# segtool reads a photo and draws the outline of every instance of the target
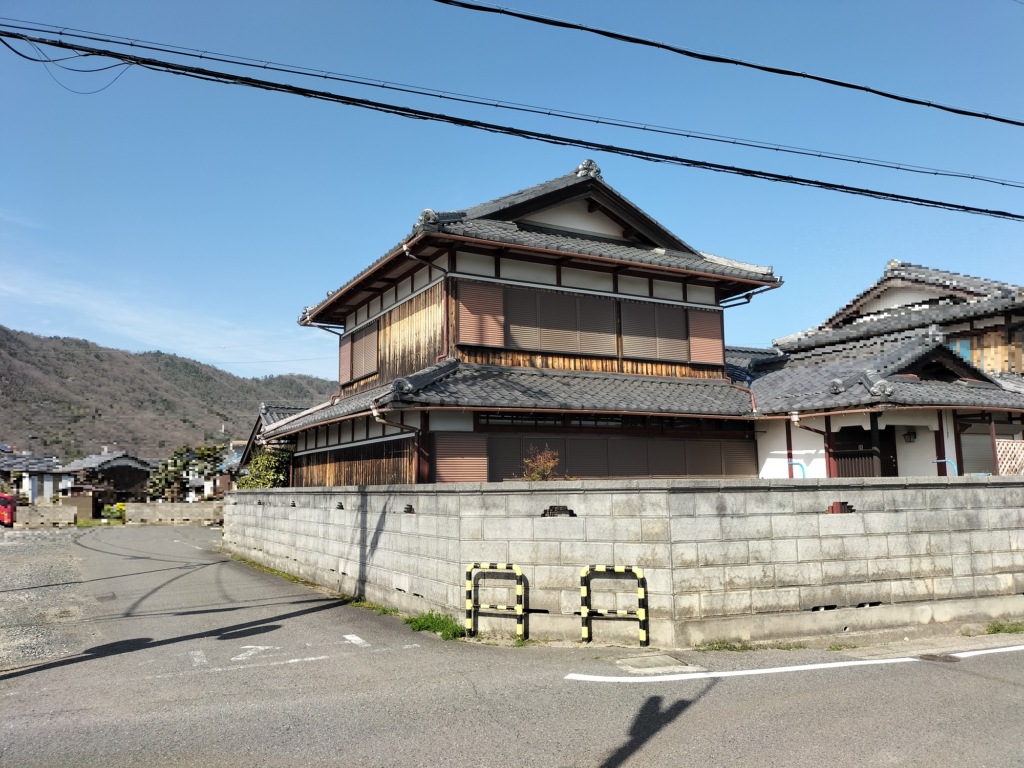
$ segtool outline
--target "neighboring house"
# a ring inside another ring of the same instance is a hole
[[[137,458],[124,451],[108,452],[105,446],[101,454],[91,455],[63,466],[61,471],[75,475],[75,486],[85,488],[95,495],[102,492],[104,504],[110,503],[143,501],[147,500],[147,485],[150,475],[156,469],[149,460]]]
[[[245,471],[245,467],[249,464],[257,447],[264,445],[285,447],[294,450],[295,440],[294,436],[276,440],[268,438],[266,434],[273,425],[290,418],[308,409],[300,407],[261,403],[257,417],[249,437],[241,451],[238,463],[241,472]]]
[[[326,403],[269,423],[260,416],[251,443],[282,440],[294,445],[293,486],[500,481],[523,477],[523,460],[535,450],[554,449],[559,455],[558,475],[582,478],[755,477],[759,471],[750,391],[726,377],[723,310],[783,284],[771,269],[698,252],[608,185],[589,159],[569,174],[464,211],[422,213],[411,234],[387,254],[300,317],[299,324],[340,333],[339,394]]]
[[[11,485],[14,492],[24,494],[31,504],[51,504],[54,496],[58,495],[62,489],[72,485],[75,475],[64,470],[56,457],[46,457],[24,452],[19,454],[11,453],[0,453],[0,479]],[[15,473],[19,473],[19,480],[15,483],[11,479]]]
[[[0,453],[5,453],[9,454],[13,452],[13,449],[8,445],[4,443],[0,443]]]
[[[930,476],[955,474],[979,474],[1024,474],[1024,381],[1021,377],[1024,318],[1024,288],[892,261],[881,279],[820,326],[775,341],[772,349],[727,349],[733,375],[750,379],[760,414],[790,416],[785,421],[769,420],[759,427],[758,442],[761,477],[811,477]]]

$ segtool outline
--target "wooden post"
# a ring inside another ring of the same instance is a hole
[[[951,411],[952,419],[952,423],[956,461],[959,475],[965,475],[965,469],[963,461],[962,444],[957,413],[955,409]]]
[[[999,460],[998,456],[994,416],[989,414],[989,418],[991,446],[993,455],[993,474],[997,476],[1000,475]]]
[[[834,478],[838,476],[837,462],[835,456],[835,440],[831,428],[831,420],[830,416],[825,416],[825,430],[824,441],[826,457],[826,465],[827,477]]]
[[[787,450],[787,463],[788,475],[791,480],[794,476],[793,465],[793,454],[792,431],[791,422],[788,417],[785,421],[786,444]]]
[[[936,457],[939,461],[937,464],[938,476],[944,477],[947,476],[947,465],[944,460],[946,459],[945,451],[944,428],[941,409],[936,411],[938,422],[938,429],[935,434],[935,443]]]
[[[870,414],[870,417],[873,477],[882,477],[880,445],[880,437],[878,423],[878,414],[874,412]]]

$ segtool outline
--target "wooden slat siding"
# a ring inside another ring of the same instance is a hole
[[[609,477],[646,477],[650,475],[648,456],[648,438],[608,439]]]
[[[609,300],[578,297],[579,328],[579,352],[583,355],[590,355],[615,357],[617,353],[616,346],[616,302]]]
[[[505,289],[504,293],[505,311],[504,346],[512,349],[537,351],[540,347],[540,340],[537,317],[537,296],[535,292],[512,289]]]
[[[339,339],[339,383],[343,384],[350,383],[352,376],[352,350],[351,337],[347,336]]]
[[[608,440],[603,439],[567,438],[566,476],[583,479],[590,478],[603,478],[609,476]]]
[[[357,446],[294,457],[292,481],[294,487],[317,487],[414,483],[414,460],[415,456],[412,437],[362,446]]]
[[[655,440],[650,447],[650,472],[652,477],[685,477],[687,473],[686,450],[686,440]]]
[[[724,347],[722,321],[722,311],[717,311],[690,309],[688,313],[689,317],[690,337],[690,358],[692,362],[719,364],[724,364]]]
[[[559,370],[615,373],[616,372],[655,377],[709,379],[722,379],[725,373],[721,366],[682,364],[654,361],[621,360],[621,370],[619,361],[613,358],[589,357],[536,353],[507,349],[478,348],[461,346],[456,353],[461,361],[474,364]]]
[[[756,441],[722,441],[723,472],[726,478],[756,478],[758,474]]]
[[[579,354],[578,334],[579,326],[575,296],[571,296],[544,292],[536,294],[538,304],[537,317],[540,339],[540,351],[546,352]]]
[[[499,285],[459,281],[458,287],[459,307],[458,335],[459,343],[500,347],[504,346],[504,327],[503,288]]]
[[[664,305],[656,307],[657,332],[658,344],[658,359],[664,361],[689,362],[689,341],[686,314],[686,309]]]
[[[465,433],[436,433],[434,453],[436,482],[442,483],[463,482],[469,483],[487,482],[488,474],[487,444],[488,438],[487,434]]]
[[[620,302],[623,356],[630,358],[644,358],[653,360],[657,359],[657,332],[655,306],[650,304],[644,304],[629,302]]]
[[[516,436],[490,435],[488,439],[487,451],[488,465],[488,482],[494,482],[522,478],[523,473],[522,460],[522,439]]]
[[[352,378],[358,380],[370,374],[378,372],[378,320],[356,332],[352,336],[352,349],[353,353],[352,370]]]
[[[723,474],[721,442],[714,440],[703,440],[699,441],[687,441],[686,445],[687,467],[687,476],[701,478],[721,478]]]

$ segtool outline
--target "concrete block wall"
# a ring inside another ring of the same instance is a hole
[[[286,489],[234,492],[225,508],[225,546],[230,550],[282,570],[407,610],[434,608],[460,614],[464,606],[464,564],[476,561],[514,562],[522,566],[528,585],[531,632],[575,638],[579,630],[579,570],[586,564],[641,565],[647,575],[653,642],[666,646],[726,635],[748,639],[816,633],[814,628],[839,623],[848,628],[936,620],[936,610],[919,608],[944,601],[940,614],[951,617],[1024,609],[1024,478],[987,478],[899,478],[823,480],[666,480],[424,485],[365,488]],[[594,583],[594,608],[636,607],[635,581],[608,578]],[[510,581],[486,577],[479,584],[480,603],[514,604]],[[635,622],[608,622],[597,625],[595,636],[612,639],[635,638]],[[539,517],[551,505],[568,506],[578,517]],[[824,512],[834,501],[847,501],[856,512],[831,516]],[[482,627],[511,627],[509,620],[490,620]],[[401,514],[409,504],[417,514]]]
[[[125,508],[125,523],[129,525],[148,524],[179,525],[208,525],[221,522],[223,518],[223,502],[171,503],[136,503],[128,502]]]
[[[15,520],[12,528],[18,529],[59,528],[75,526],[76,522],[75,514],[77,510],[73,507],[54,505],[30,505],[16,507]]]

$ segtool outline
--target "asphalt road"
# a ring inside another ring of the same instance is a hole
[[[565,675],[630,676],[616,660],[640,655],[636,649],[600,647],[501,647],[444,640],[408,629],[400,619],[350,606],[322,592],[250,568],[216,552],[221,532],[209,529],[158,527],[72,532],[48,539],[0,541],[0,574],[10,571],[0,587],[0,644],[29,631],[48,658],[19,645],[0,658],[0,766],[215,766],[603,766],[1024,766],[1024,652],[992,653],[949,663],[918,661],[721,678],[617,683],[567,680]],[[679,659],[714,671],[852,660],[852,653],[797,650],[748,653],[678,653]]]

